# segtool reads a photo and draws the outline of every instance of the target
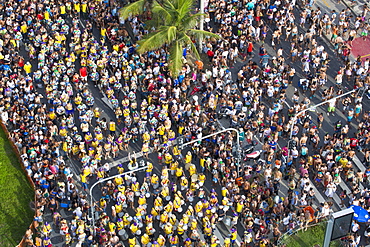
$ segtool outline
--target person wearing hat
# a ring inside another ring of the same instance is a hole
[[[213,231],[212,227],[210,223],[206,223],[203,228],[204,237],[207,242],[211,240],[212,233]]]
[[[232,245],[235,243],[238,235],[237,234],[237,230],[236,228],[232,228],[231,231],[230,238]]]
[[[137,222],[135,221],[130,225],[130,229],[132,233],[133,234],[137,234],[138,230],[139,230],[139,226]]]

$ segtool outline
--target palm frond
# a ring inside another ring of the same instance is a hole
[[[119,14],[121,18],[125,19],[125,20],[132,16],[135,16],[144,13],[145,9],[145,5],[148,0],[140,0],[136,1],[123,7],[119,10]]]
[[[177,27],[175,26],[169,26],[167,29],[167,42],[171,42],[176,39],[177,35]]]
[[[160,30],[150,33],[149,34],[144,36],[138,43],[139,46],[137,50],[138,53],[143,53],[157,49],[161,47],[166,43],[167,43],[167,32],[166,28],[165,30]]]
[[[166,10],[171,16],[171,18],[166,21],[170,21],[171,24],[178,23],[178,17],[179,15],[178,10],[175,5],[174,5],[172,1],[166,0],[162,0],[163,2],[163,6]]]
[[[183,54],[183,48],[180,41],[176,41],[170,46],[169,55],[170,53],[169,60],[169,69],[173,78],[176,78],[181,70],[182,68],[183,62],[182,58]]]
[[[186,45],[190,45],[191,51],[193,52],[197,59],[200,59],[200,56],[196,46],[195,45],[189,36],[185,34],[186,35],[183,35],[181,39]]]
[[[192,0],[178,0],[178,3],[179,5],[177,9],[180,17],[178,18],[182,19],[189,15],[191,12],[192,8],[194,4],[194,1]]]
[[[168,8],[163,5],[160,4],[156,1],[154,1],[153,6],[151,10],[153,14],[153,17],[158,17],[156,18],[162,20],[161,24],[162,23],[165,23],[166,21],[170,21],[172,17],[172,14]]]
[[[201,19],[202,16],[205,16],[205,14],[200,13],[196,13],[196,14],[186,17],[183,18],[181,24],[181,26],[184,28],[182,29],[194,28]]]
[[[216,39],[220,39],[222,38],[218,35],[207,31],[195,29],[189,29],[188,28],[187,33],[193,36],[198,39],[200,38],[211,37],[215,38]]]

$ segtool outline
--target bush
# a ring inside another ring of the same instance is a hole
[[[291,235],[287,234],[282,237],[281,242],[281,246],[286,245],[284,246],[291,247],[312,247],[316,245],[319,246],[323,246],[324,238],[325,238],[326,222],[323,222],[323,223],[309,227],[308,227],[306,231],[302,230],[300,230]],[[339,241],[333,241],[330,243],[330,247],[337,247],[341,246]]]

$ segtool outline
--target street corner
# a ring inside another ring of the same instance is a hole
[[[365,40],[363,37],[359,37],[353,40],[352,46],[352,50],[351,51],[353,56],[356,58],[360,55],[363,61],[367,58],[370,58],[370,36],[368,35]]]

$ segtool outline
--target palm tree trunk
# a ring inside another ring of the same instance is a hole
[[[200,18],[200,23],[199,28],[202,32],[204,29],[204,16],[202,15]],[[204,4],[204,0],[200,0],[200,13],[202,14],[204,14],[204,8],[205,8]],[[203,37],[200,37],[199,39],[198,50],[199,48],[199,53],[203,52],[202,51],[202,47]]]

